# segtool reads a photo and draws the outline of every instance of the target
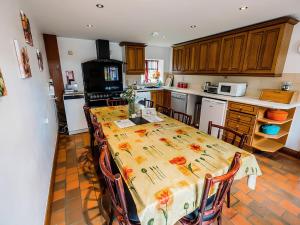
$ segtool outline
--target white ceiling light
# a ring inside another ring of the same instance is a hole
[[[92,28],[94,26],[91,24],[87,24],[86,27],[88,28]]]
[[[159,32],[152,32],[151,36],[152,34],[152,37],[159,37]]]
[[[96,7],[99,8],[104,8],[104,5],[102,4],[96,4]]]
[[[241,11],[243,11],[248,9],[248,6],[243,6],[238,9]]]
[[[191,25],[190,28],[195,29],[197,26],[198,25]]]

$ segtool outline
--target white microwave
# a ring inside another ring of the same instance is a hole
[[[248,83],[236,83],[221,82],[218,86],[218,94],[232,96],[236,97],[240,96],[244,96],[246,92],[247,84]]]

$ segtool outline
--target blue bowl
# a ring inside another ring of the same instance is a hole
[[[264,124],[266,125],[262,125],[260,128],[262,133],[270,135],[277,135],[279,132],[281,128],[280,126],[271,124]]]

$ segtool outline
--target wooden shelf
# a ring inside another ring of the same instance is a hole
[[[279,130],[281,131],[276,135],[270,135],[262,133],[263,132],[256,131],[255,134],[256,135],[266,138],[274,139],[278,139],[286,135],[288,135],[288,132],[283,130]]]
[[[256,149],[267,152],[275,152],[284,147],[284,144],[283,144],[271,139],[261,139],[263,140],[258,141],[251,146],[254,147]]]
[[[292,121],[292,118],[289,118],[283,121],[278,121],[272,120],[265,118],[258,118],[257,121],[262,122],[268,124],[274,124],[279,125],[287,123]]]

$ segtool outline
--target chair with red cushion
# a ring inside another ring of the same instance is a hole
[[[213,177],[209,174],[206,174],[205,179],[200,206],[200,207],[193,212],[186,216],[179,221],[184,225],[196,225],[201,224],[206,225],[211,224],[217,220],[219,225],[221,224],[222,209],[225,201],[225,198],[230,189],[233,182],[234,178],[240,167],[240,161],[241,153],[236,152],[234,157],[229,170],[227,173],[221,176]],[[217,184],[218,186],[216,193],[210,197],[208,196],[210,192]]]
[[[116,171],[111,163],[110,154],[105,143],[101,151],[100,160],[100,167],[105,179],[110,198],[112,204],[112,208],[110,217],[111,219],[109,224],[111,225],[113,221],[112,222],[113,214],[117,220],[118,220],[119,224],[132,225],[140,225],[140,222],[138,218],[136,208],[134,202],[128,189],[126,185],[123,181],[121,176],[119,172],[115,173],[112,171]]]

